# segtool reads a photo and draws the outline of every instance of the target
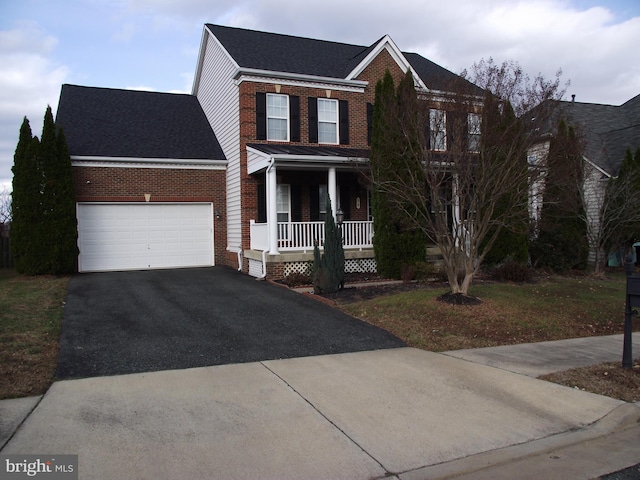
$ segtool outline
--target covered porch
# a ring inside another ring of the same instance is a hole
[[[368,189],[362,173],[368,162],[368,151],[334,147],[310,147],[279,145],[247,145],[248,172],[255,181],[257,194],[257,207],[254,218],[249,219],[250,248],[245,250],[244,255],[249,261],[249,274],[255,274],[257,269],[256,262],[260,262],[260,276],[265,275],[271,263],[272,274],[286,276],[289,272],[306,270],[313,258],[313,251],[316,244],[322,249],[325,237],[324,221],[328,212],[327,197],[331,203],[331,210],[342,234],[347,270],[358,271],[375,271],[375,262],[373,258],[373,226]]]

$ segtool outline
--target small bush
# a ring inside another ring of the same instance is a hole
[[[442,267],[440,264],[432,262],[416,262],[414,266],[414,279],[420,282],[435,280],[438,281],[446,281],[446,276]]]
[[[310,274],[295,272],[288,275],[283,279],[283,283],[289,287],[294,287],[306,285],[310,285],[312,282]]]
[[[493,273],[493,278],[499,281],[508,281],[522,283],[531,281],[532,277],[532,270],[526,265],[512,261],[503,264],[496,268]]]

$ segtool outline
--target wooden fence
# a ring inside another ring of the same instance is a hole
[[[10,246],[11,244],[10,237],[0,236],[0,268],[9,268],[13,267],[13,260],[11,254],[11,250]]]

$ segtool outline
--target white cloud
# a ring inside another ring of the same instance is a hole
[[[55,63],[50,56],[57,43],[57,39],[45,32],[36,25],[30,24],[20,24],[13,30],[0,31],[0,184],[11,183],[10,168],[13,162],[13,155],[18,139],[20,127],[25,116],[29,119],[33,134],[40,137],[42,122],[47,105],[50,105],[55,113],[61,85],[69,74],[67,67]]]
[[[396,0],[391,6],[387,0],[325,0],[321,2],[292,2],[288,0],[181,0],[121,0],[118,4],[123,19],[136,15],[152,18],[154,28],[168,31],[195,27],[207,22],[358,44],[369,44],[388,33],[403,50],[416,52],[457,73],[483,58],[493,57],[497,61],[516,60],[532,75],[541,74],[551,78],[560,67],[565,80],[570,79],[575,94],[584,101],[620,104],[639,92],[640,62],[635,52],[640,40],[640,17],[621,19],[619,4],[610,0],[582,2],[575,0],[452,0],[445,2],[438,0]],[[118,33],[125,37],[126,28]]]

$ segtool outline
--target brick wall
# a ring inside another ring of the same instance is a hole
[[[226,172],[222,170],[133,168],[90,167],[73,167],[74,188],[77,202],[146,202],[145,194],[150,194],[150,202],[212,202],[214,210],[220,212],[220,219],[214,218],[214,232],[215,260],[216,264],[226,264],[226,181]]]
[[[257,141],[256,136],[256,92],[277,93],[300,97],[300,142],[285,142],[286,145],[311,146],[318,146],[318,143],[309,143],[308,126],[308,105],[307,101],[308,97],[328,98],[327,89],[301,86],[279,85],[275,80],[273,84],[263,83],[256,83],[245,81],[239,85],[240,116],[240,162],[242,197],[242,225],[243,249],[250,248],[249,219],[257,219],[257,185],[259,181],[256,177],[248,175],[246,145],[250,143],[274,144],[279,142]],[[349,101],[349,123],[350,143],[342,147],[368,149],[367,103],[374,103],[376,82],[384,76],[386,69],[389,69],[397,84],[405,74],[384,49],[359,76],[358,80],[368,81],[368,85],[363,92],[353,92],[337,90],[329,90],[330,99]],[[367,204],[366,191],[352,175],[353,180],[350,198],[351,203],[350,210],[352,220],[367,220]],[[326,183],[326,177],[323,182],[313,178],[313,173],[295,174],[286,171],[278,172],[281,183],[297,183],[305,185]],[[309,220],[309,199],[308,189],[302,189],[302,210],[303,220]],[[360,196],[360,209],[356,209],[356,200]],[[307,181],[302,177],[308,176]]]

